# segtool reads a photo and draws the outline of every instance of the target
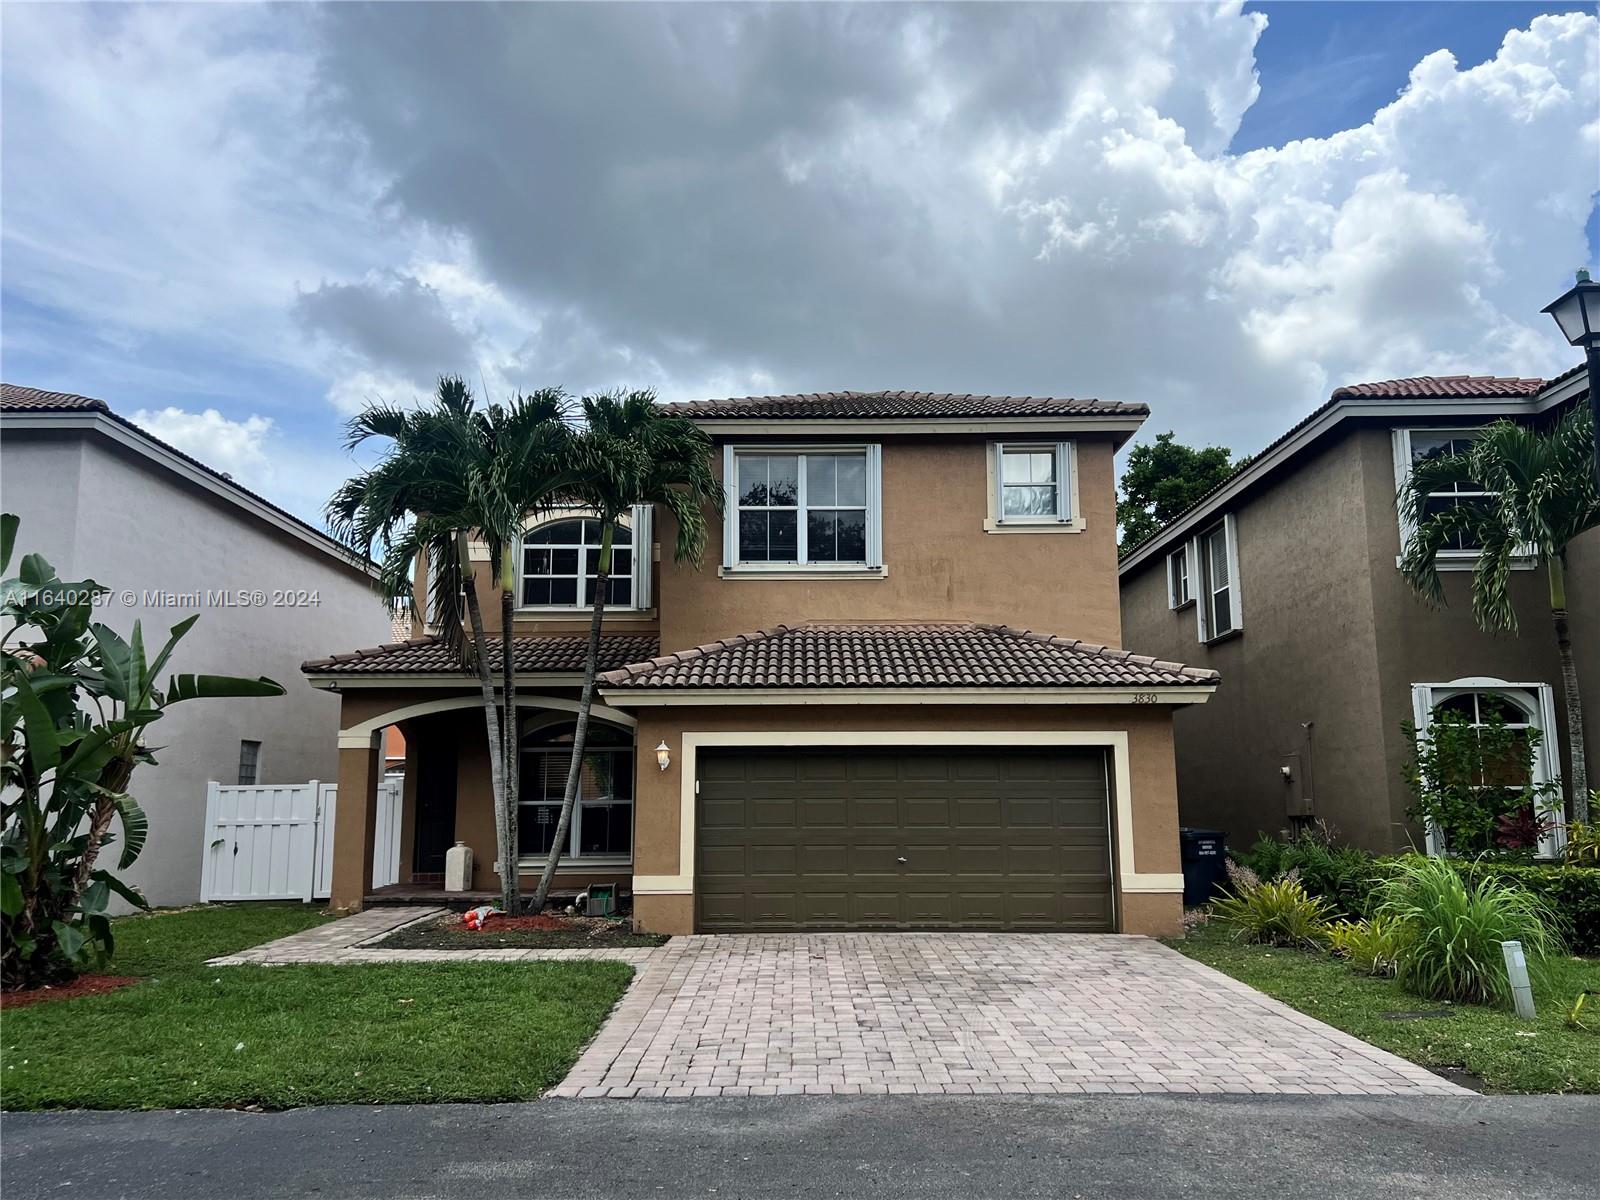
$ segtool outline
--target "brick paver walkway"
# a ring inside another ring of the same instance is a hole
[[[411,906],[403,907],[376,907],[237,953],[209,960],[208,965],[258,964],[452,962],[475,961],[518,962],[550,960],[610,960],[642,965],[656,952],[654,948],[538,949],[429,950],[380,948],[368,945],[404,925],[436,916],[445,910],[436,906]]]
[[[654,952],[612,1017],[553,1096],[640,1096],[933,1093],[1099,1093],[1170,1092],[1420,1095],[1468,1094],[1426,1070],[1316,1021],[1150,939],[1107,935],[919,934],[680,936]]]

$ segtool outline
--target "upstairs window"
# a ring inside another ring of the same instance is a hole
[[[1214,640],[1243,628],[1239,593],[1236,525],[1231,515],[1199,535],[1194,544],[1199,588],[1197,608],[1200,640]]]
[[[1191,587],[1190,568],[1189,564],[1190,546],[1186,544],[1168,554],[1168,570],[1169,608],[1175,610],[1180,609],[1193,602],[1194,598]]]
[[[1072,520],[1071,465],[1071,443],[1020,444],[998,443],[994,445],[996,495],[994,499],[996,524],[1062,523]]]
[[[1466,453],[1479,435],[1479,429],[1395,429],[1396,476],[1397,486],[1403,483],[1406,476],[1417,464],[1443,457]],[[1430,495],[1423,507],[1424,517],[1430,517],[1463,505],[1478,504],[1499,494],[1469,480],[1453,484]],[[1456,532],[1440,551],[1442,557],[1476,557],[1482,546],[1464,533]],[[1412,531],[1402,526],[1402,541],[1408,541]]]
[[[878,455],[876,446],[831,449],[726,451],[725,467],[729,480],[728,534],[724,565],[736,568],[806,567],[871,569],[882,564],[877,542]]]
[[[589,518],[559,520],[533,528],[524,535],[522,549],[520,604],[527,608],[587,608],[593,606],[601,542],[600,521]],[[607,606],[633,608],[635,596],[633,532],[620,524],[614,529],[611,573],[608,582]]]

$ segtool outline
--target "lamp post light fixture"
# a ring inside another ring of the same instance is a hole
[[[1578,269],[1574,286],[1542,310],[1552,316],[1569,343],[1585,352],[1588,378],[1590,407],[1595,433],[1595,470],[1597,485],[1600,485],[1600,284],[1593,281],[1586,269]]]
[[[671,760],[670,752],[669,748],[663,739],[655,749],[656,759],[660,770],[664,772],[669,768]]]

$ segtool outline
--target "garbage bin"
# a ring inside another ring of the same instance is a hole
[[[1223,831],[1185,827],[1180,829],[1181,861],[1184,880],[1183,903],[1186,908],[1206,904],[1226,880],[1225,835]]]

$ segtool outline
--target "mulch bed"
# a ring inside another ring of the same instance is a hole
[[[85,974],[65,984],[43,986],[35,989],[11,991],[0,993],[0,1010],[25,1007],[44,1002],[71,1000],[87,996],[103,994],[140,982],[141,977]]]
[[[453,914],[405,927],[374,943],[377,947],[393,949],[579,949],[658,946],[668,939],[663,935],[635,933],[627,922],[605,918],[569,917],[550,913],[520,916],[492,915],[480,930],[467,929],[460,913]]]

